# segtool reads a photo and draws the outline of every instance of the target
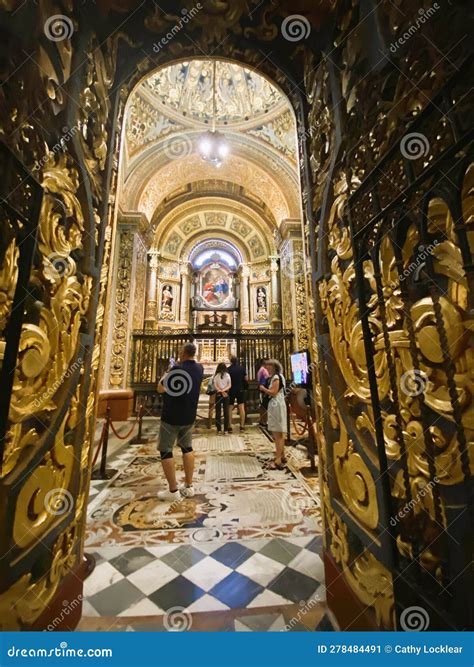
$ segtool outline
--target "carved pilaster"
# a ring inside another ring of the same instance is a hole
[[[156,251],[151,251],[148,255],[147,286],[147,300],[146,305],[145,320],[144,324],[145,328],[156,328],[157,322],[157,280],[159,261],[159,253]]]
[[[189,263],[187,262],[181,262],[180,267],[181,284],[180,307],[180,319],[183,326],[188,327],[189,325],[189,297],[190,275]]]
[[[240,270],[240,288],[241,310],[241,327],[248,326],[250,322],[249,299],[249,267],[243,263]]]
[[[105,365],[104,387],[126,388],[128,380],[128,363],[131,331],[135,328],[141,328],[144,314],[144,298],[146,262],[146,248],[141,234],[144,223],[144,217],[141,213],[120,214],[115,243],[115,254],[112,272],[112,296],[110,300],[108,316],[110,322]]]
[[[281,296],[280,273],[279,258],[275,255],[270,257],[271,288],[271,296],[272,300],[271,309],[271,323],[273,328],[281,328],[282,324],[281,309]]]
[[[308,347],[309,338],[308,329],[308,295],[306,287],[307,273],[307,261],[305,253],[302,224],[300,220],[287,219],[282,222],[281,229],[281,240],[279,248],[281,269],[282,301],[282,320],[284,329],[293,329],[295,334],[295,342],[299,350]]]

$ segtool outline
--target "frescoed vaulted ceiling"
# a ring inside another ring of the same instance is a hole
[[[300,204],[297,168],[296,129],[293,111],[286,97],[263,76],[239,64],[222,60],[216,62],[215,126],[224,135],[230,146],[230,156],[219,169],[201,159],[196,148],[201,134],[211,127],[213,120],[213,60],[197,59],[191,61],[179,62],[155,72],[137,86],[127,102],[122,170],[121,210],[143,212],[151,223],[157,209],[177,189],[215,178],[227,181],[246,191],[249,196],[266,203],[277,226],[283,219],[300,217]]]

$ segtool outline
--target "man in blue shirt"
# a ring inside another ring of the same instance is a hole
[[[158,392],[164,394],[159,437],[159,448],[163,469],[169,486],[169,490],[158,492],[158,499],[165,501],[172,501],[194,496],[193,478],[194,466],[194,453],[192,447],[192,432],[196,417],[201,385],[203,378],[203,366],[195,361],[196,347],[193,343],[186,343],[181,350],[179,363],[169,368],[158,384]],[[177,442],[182,451],[185,476],[185,484],[178,489],[175,465],[173,455],[173,446]]]

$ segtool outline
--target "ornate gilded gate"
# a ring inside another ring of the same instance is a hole
[[[328,568],[338,567],[360,603],[360,614],[347,623],[354,629],[369,607],[374,609],[378,626],[428,629],[467,628],[473,625],[472,597],[466,604],[465,591],[473,589],[472,552],[472,485],[468,447],[473,439],[472,369],[474,224],[472,190],[474,183],[474,135],[467,108],[473,101],[465,85],[474,77],[471,59],[447,83],[377,163],[362,183],[349,189],[342,182],[329,215],[330,277],[320,274],[316,281],[320,299],[319,352],[326,365],[321,374],[321,422],[324,432],[323,448]],[[357,183],[349,165],[358,163],[356,154],[348,154],[345,183]],[[329,588],[342,594],[337,569],[329,577]]]
[[[468,499],[473,500],[467,444],[472,443],[474,410],[468,387],[472,387],[473,281],[474,221],[472,213],[472,189],[474,185],[474,134],[467,107],[469,95],[460,98],[464,82],[473,80],[474,70],[472,59],[448,82],[412,125],[407,127],[405,136],[386,154],[366,181],[349,197],[348,214],[355,260],[357,296],[364,337],[382,492],[388,500],[384,528],[386,545],[391,542],[394,550],[394,591],[399,614],[411,604],[423,604],[433,625],[441,627],[469,627],[473,620],[473,605],[460,604],[465,590],[473,590],[473,576],[469,544],[474,519]],[[429,159],[422,159],[429,146]]]

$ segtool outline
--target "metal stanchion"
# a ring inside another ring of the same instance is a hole
[[[110,412],[110,406],[107,406],[106,418],[103,427],[99,447],[102,447],[101,456],[101,462],[98,470],[93,471],[91,478],[94,480],[110,480],[118,471],[114,469],[107,469],[107,455],[109,431],[111,421]]]
[[[148,442],[148,438],[142,438],[142,425],[144,410],[144,406],[142,402],[139,407],[138,416],[139,421],[138,422],[138,433],[136,437],[132,438],[129,442],[129,444],[144,444]]]

